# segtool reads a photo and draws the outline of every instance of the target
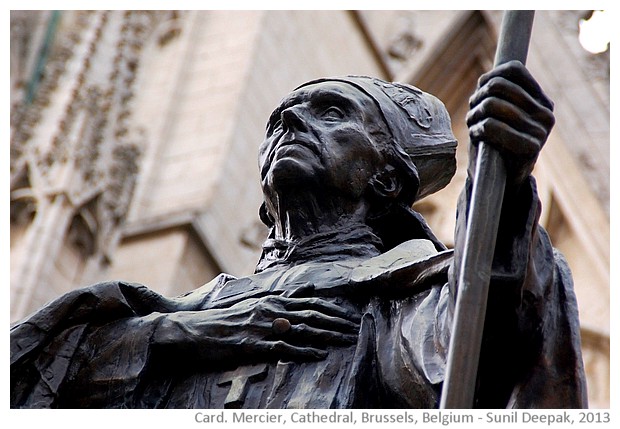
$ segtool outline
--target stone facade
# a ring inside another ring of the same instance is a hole
[[[417,11],[217,11],[11,12],[11,320],[16,320],[72,288],[111,278],[143,283],[166,295],[177,295],[205,283],[221,271],[240,276],[252,272],[266,231],[257,217],[261,201],[255,155],[269,114],[280,98],[299,84],[322,75],[362,74],[409,82],[442,98],[452,114],[454,132],[460,142],[459,167],[465,166],[467,133],[464,121],[468,98],[480,74],[491,67],[501,14],[497,12]],[[556,103],[557,124],[535,171],[545,209],[542,220],[556,246],[565,253],[573,270],[582,319],[584,353],[592,407],[609,407],[609,63],[582,50],[577,41],[577,21],[585,12],[538,11],[527,65]],[[462,167],[447,189],[418,203],[418,207],[442,240],[451,245],[455,202],[465,174]]]

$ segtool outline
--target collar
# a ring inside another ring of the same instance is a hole
[[[257,273],[274,267],[286,265],[295,265],[309,261],[326,262],[338,260],[344,257],[357,258],[364,257],[369,258],[379,254],[383,244],[381,240],[368,225],[359,223],[337,229],[319,233],[299,240],[292,241],[276,239],[269,239],[264,242],[262,254],[256,269]]]

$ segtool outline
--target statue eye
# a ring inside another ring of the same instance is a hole
[[[282,127],[282,119],[278,119],[274,122],[271,122],[268,128],[268,133],[271,134],[278,130]]]
[[[333,120],[340,120],[344,118],[345,116],[344,112],[340,109],[334,106],[331,106],[322,113],[322,117],[326,119]]]

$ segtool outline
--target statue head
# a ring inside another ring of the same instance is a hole
[[[412,86],[358,76],[348,76],[310,81],[300,86],[282,100],[269,119],[265,139],[259,150],[259,165],[266,204],[261,207],[261,219],[271,228],[274,207],[273,200],[278,198],[281,189],[289,187],[314,189],[318,192],[341,193],[344,198],[364,199],[371,205],[367,219],[389,248],[411,237],[407,234],[396,230],[403,220],[412,216],[419,220],[410,207],[414,202],[446,186],[455,172],[455,158],[456,142],[451,130],[449,116],[443,104],[435,97]]]

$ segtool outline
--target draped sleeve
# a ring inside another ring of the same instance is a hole
[[[211,290],[226,282],[231,276],[221,275],[208,284],[183,296],[175,298],[166,298],[142,285],[118,281],[102,283],[68,292],[10,328],[11,408],[39,408],[78,407],[78,403],[66,403],[68,399],[79,401],[77,396],[64,394],[78,375],[88,374],[93,402],[108,406],[128,402],[120,396],[135,389],[148,366],[150,351],[151,337],[156,326],[153,322],[157,314],[200,308],[207,300]]]
[[[581,352],[578,312],[570,270],[562,254],[553,248],[546,231],[538,225],[540,206],[534,179],[530,178],[519,190],[511,189],[506,192],[492,268],[474,407],[481,408],[587,408],[586,384]],[[368,308],[373,322],[378,377],[389,406],[430,408],[438,407],[445,373],[456,295],[459,261],[454,259],[445,278],[437,277],[434,285],[404,299],[374,299]],[[462,245],[469,206],[470,185],[468,181],[459,201],[455,239],[457,248]],[[462,253],[457,249],[455,259]]]
[[[492,269],[480,362],[475,406],[481,408],[587,408],[585,378],[582,360],[577,306],[570,271],[563,256],[553,248],[547,233],[538,223],[541,207],[534,178],[530,177],[519,189],[507,188],[503,203]],[[456,247],[462,246],[469,207],[471,184],[469,179],[459,200],[455,238]],[[458,255],[462,254],[458,249],[449,277],[450,294],[453,298],[448,309],[449,314],[453,308],[459,264]]]

